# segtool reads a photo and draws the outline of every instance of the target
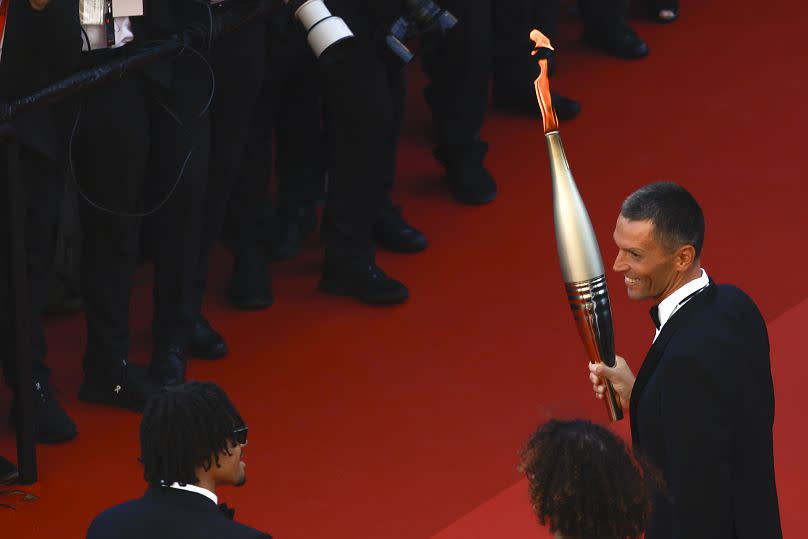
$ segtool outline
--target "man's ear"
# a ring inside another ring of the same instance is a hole
[[[695,248],[691,245],[685,245],[676,250],[676,269],[679,271],[685,271],[691,268],[696,258],[695,255]]]

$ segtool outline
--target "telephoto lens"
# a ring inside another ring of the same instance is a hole
[[[324,52],[335,44],[354,37],[354,35],[342,18],[333,15],[322,0],[284,0],[284,3],[291,5],[294,10],[294,14],[306,31],[308,44],[318,60]]]
[[[439,40],[458,23],[457,18],[450,12],[441,8],[430,0],[405,0],[403,4],[403,13],[392,25],[384,38],[385,47],[383,51],[386,62],[395,68],[401,69],[413,59],[413,54],[404,42],[419,36],[433,43]]]
[[[432,0],[406,0],[406,4],[411,20],[416,24],[419,33],[423,34],[436,33],[443,34],[454,27],[458,22],[456,17],[450,12],[439,7]]]

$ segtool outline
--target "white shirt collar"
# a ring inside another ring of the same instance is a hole
[[[181,485],[176,482],[169,485],[169,487],[174,489],[183,490],[200,494],[210,499],[214,504],[218,505],[218,498],[216,494],[204,488],[196,486],[191,484]]]
[[[697,279],[687,282],[658,304],[658,313],[660,326],[656,331],[654,339],[655,341],[667,321],[672,317],[675,312],[690,300],[692,295],[709,285],[709,278],[705,270],[702,267],[701,274]]]

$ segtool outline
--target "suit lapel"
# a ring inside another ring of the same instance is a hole
[[[696,295],[676,312],[664,325],[660,333],[648,351],[636,378],[632,392],[630,403],[630,422],[633,446],[638,447],[639,439],[637,429],[637,409],[643,390],[655,372],[666,348],[671,339],[684,324],[691,315],[701,309],[715,295],[716,286],[711,278],[709,287],[703,292]]]

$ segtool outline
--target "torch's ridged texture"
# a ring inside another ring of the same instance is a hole
[[[589,280],[580,282],[566,282],[566,288],[569,302],[578,331],[588,356],[593,363],[601,362],[613,367],[615,363],[614,337],[610,301],[605,276],[602,275]],[[608,410],[611,418],[617,421],[623,417],[622,407],[616,394],[609,387],[606,397]]]

